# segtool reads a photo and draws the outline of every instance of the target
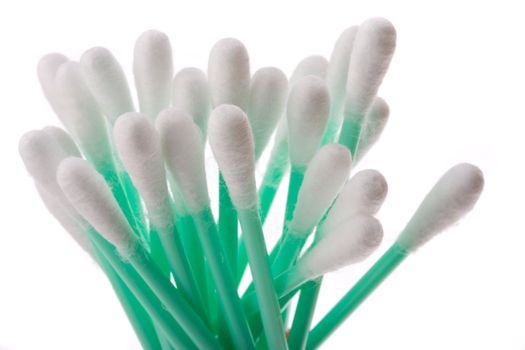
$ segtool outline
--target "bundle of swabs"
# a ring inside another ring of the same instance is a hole
[[[278,68],[264,67],[251,76],[248,53],[240,41],[230,38],[221,40],[211,49],[207,75],[197,68],[185,68],[174,74],[169,38],[159,31],[147,31],[138,38],[134,51],[133,72],[138,101],[138,113],[121,66],[107,49],[98,47],[86,51],[77,63],[56,52],[43,57],[38,66],[38,76],[45,96],[67,131],[50,125],[22,136],[18,149],[47,209],[105,272],[144,349],[317,349],[402,261],[427,241],[462,218],[477,202],[484,185],[482,171],[466,162],[452,167],[438,180],[390,248],[316,325],[311,324],[324,274],[364,260],[378,247],[383,237],[382,226],[375,216],[387,195],[387,182],[377,170],[363,170],[350,177],[350,172],[380,136],[390,114],[387,103],[376,95],[393,55],[397,35],[390,21],[377,17],[345,30],[337,41],[329,61],[320,56],[310,56],[301,61],[289,79]],[[263,225],[286,172],[291,171],[281,236],[271,251],[267,250]],[[206,140],[218,165],[218,219],[214,215],[209,198],[205,163]],[[256,181],[255,167],[271,138],[274,143],[261,181]],[[252,281],[241,294],[239,284],[248,267]],[[296,303],[295,314],[290,313],[290,303]]]

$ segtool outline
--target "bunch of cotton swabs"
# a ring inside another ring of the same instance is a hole
[[[184,68],[174,76],[170,41],[164,33],[147,31],[135,42],[133,70],[140,112],[136,112],[129,87],[120,65],[107,49],[98,47],[86,51],[77,63],[58,53],[44,56],[38,66],[38,76],[45,95],[67,131],[51,126],[24,134],[18,149],[46,207],[79,244],[87,251],[106,273],[144,349],[316,349],[409,254],[465,215],[475,204],[483,188],[483,175],[477,167],[465,163],[454,166],[440,178],[391,247],[316,326],[311,323],[324,273],[362,261],[378,247],[383,237],[382,226],[375,217],[388,191],[384,177],[375,170],[362,170],[349,179],[352,164],[358,162],[378,139],[388,118],[389,108],[377,93],[395,49],[396,33],[390,22],[376,17],[344,31],[336,43],[329,62],[319,55],[305,58],[289,79],[278,68],[266,67],[251,75],[247,51],[241,42],[232,38],[220,40],[211,50],[207,75],[195,68]],[[271,252],[267,252],[263,227],[278,188],[289,168],[290,177],[282,235]],[[213,215],[208,191],[204,153],[207,139],[219,168],[219,200],[218,221]],[[257,188],[255,166],[273,135],[273,148],[262,180]],[[253,281],[243,293],[239,293],[239,283],[248,265]],[[290,302],[297,302],[295,315],[290,315]]]

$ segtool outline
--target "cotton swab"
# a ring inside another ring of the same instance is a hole
[[[119,254],[135,269],[150,287],[165,307],[178,322],[199,348],[218,349],[219,345],[203,322],[176,288],[165,278],[157,267],[151,260],[139,241],[134,235],[132,230],[118,206],[102,176],[95,171],[86,161],[78,158],[67,158],[61,162],[57,172],[57,180],[65,195],[71,204],[105,239],[95,234],[91,237],[107,258],[113,259],[108,252],[113,244]],[[114,268],[121,273],[125,272],[111,259]],[[127,282],[129,283],[137,278],[130,278]],[[111,243],[110,246],[105,240]]]
[[[244,111],[246,111],[248,106],[250,89],[250,66],[249,57],[246,48],[239,40],[232,38],[225,38],[217,42],[213,47],[209,55],[208,72],[208,77],[210,85],[213,106],[216,107],[223,104],[229,104],[236,105]],[[222,174],[219,173],[219,234],[224,245],[230,267],[234,276],[237,272],[238,227],[237,216],[229,194],[226,188]]]
[[[134,110],[131,94],[128,83],[122,68],[111,52],[107,49],[102,47],[95,47],[86,51],[82,56],[80,61],[86,82],[99,107],[111,124],[114,124],[115,120],[123,113],[130,112]]]
[[[261,311],[262,320],[268,342],[272,349],[287,349],[286,343],[276,295],[273,286],[258,209],[258,202],[255,179],[255,163],[253,137],[247,116],[241,109],[232,105],[222,105],[213,110],[209,122],[209,139],[212,150],[223,176],[232,200],[236,208],[243,231],[247,254]]]
[[[383,202],[388,191],[388,186],[382,174],[375,170],[363,170],[354,175],[346,184],[341,191],[330,210],[320,225],[317,232],[316,241],[322,240],[325,232],[331,232],[349,219],[357,215],[372,215],[376,214]],[[306,342],[306,335],[309,330],[315,309],[317,299],[322,283],[322,276],[310,283],[301,290],[301,294],[296,308],[296,312],[290,335],[290,344],[295,349],[304,349]]]
[[[33,177],[37,189],[46,207],[84,251],[95,258],[97,252],[91,243],[86,233],[89,229],[89,224],[83,220],[71,206],[64,196],[56,181],[56,170],[61,160],[69,156],[78,156],[79,152],[69,135],[61,129],[54,127],[47,127],[40,131],[33,131],[25,134],[21,139],[19,145],[19,152],[29,173]],[[103,260],[97,259],[106,273],[115,291],[118,295],[122,305],[131,322],[141,343],[147,349],[158,349],[159,341],[148,316],[133,294],[129,290],[123,281],[118,278],[112,268],[105,265]]]
[[[168,36],[161,32],[153,30],[148,30],[137,39],[134,50],[133,71],[140,109],[141,112],[147,115],[153,120],[156,118],[159,112],[170,105],[173,73],[173,62],[171,45]]]
[[[330,206],[348,178],[351,166],[351,157],[349,151],[343,146],[336,144],[331,144],[321,148],[312,159],[304,175],[304,179],[298,195],[293,217],[289,224],[287,233],[283,238],[272,265],[272,272],[275,276],[288,268],[295,262],[308,237]]]
[[[288,127],[287,118],[282,118],[279,123],[275,134],[274,143],[269,161],[261,183],[259,187],[260,210],[261,220],[264,223],[275,196],[284,176],[288,169],[290,162],[288,154],[289,152]],[[328,63],[324,57],[320,56],[308,56],[299,63],[293,73],[289,85],[292,87],[299,81],[306,77],[314,80],[315,78],[324,79]],[[243,245],[239,252],[239,278],[241,278],[247,263]],[[287,102],[290,103],[290,97]]]
[[[264,223],[275,196],[282,180],[289,167],[288,146],[288,131],[286,118],[282,118],[279,123],[275,134],[274,143],[264,176],[259,187],[260,209],[262,222]],[[311,75],[315,76],[321,79],[325,78],[328,64],[327,60],[321,56],[313,55],[315,56],[308,56],[299,63],[293,73],[290,79],[289,86],[293,86],[296,82],[305,77]]]
[[[323,239],[311,247],[292,267],[275,278],[274,281],[281,308],[286,306],[300,286],[304,288],[310,284],[311,280],[345,266],[360,262],[370,255],[381,243],[383,232],[382,227],[378,220],[368,215],[358,215],[349,218],[330,232],[324,232]],[[255,294],[249,293],[243,300],[245,311],[248,315],[253,315],[257,310]],[[296,309],[299,317],[294,319],[289,339],[289,344],[292,349],[291,338],[296,320],[302,321],[307,319],[301,315],[302,310]],[[260,332],[260,326],[256,323],[253,324],[254,333]]]
[[[357,148],[363,120],[369,108],[375,97],[392,58],[396,43],[396,32],[393,26],[388,20],[381,18],[373,18],[365,21],[360,25],[353,46],[351,59],[349,64],[348,79],[346,89],[346,98],[344,110],[344,121],[339,139],[339,143],[343,144],[349,148],[354,156]]]
[[[314,76],[306,76],[293,85],[290,94],[287,107],[287,122],[289,145],[289,154],[291,166],[291,171],[285,217],[285,225],[291,220],[297,197],[298,191],[301,185],[306,167],[316,152],[320,144],[328,116],[329,110],[330,99],[326,85],[322,80]]]
[[[211,212],[206,180],[202,136],[199,129],[189,116],[182,111],[173,108],[164,111],[160,114],[157,123],[157,127],[160,132],[165,158],[169,168],[175,179],[182,194],[187,207],[194,218],[198,234],[207,259],[209,268],[221,299],[223,308],[232,336],[235,347],[239,349],[248,349],[253,347],[252,338],[245,318],[243,314],[239,298],[235,288],[234,281],[228,266],[217,231],[215,221]]]
[[[323,139],[322,144],[332,143],[333,142],[341,123],[341,117],[344,97],[346,89],[345,87],[348,76],[348,69],[354,42],[359,26],[353,26],[343,31],[334,46],[327,69],[326,76],[326,80],[331,99],[330,114]]]
[[[356,162],[359,162],[367,153],[370,149],[377,141],[381,135],[388,121],[390,112],[389,107],[385,100],[378,96],[374,101],[367,115],[360,138],[359,145],[356,154]]]
[[[56,87],[55,80],[56,73],[61,65],[69,61],[67,57],[58,53],[51,53],[42,57],[39,61],[37,67],[37,75],[43,93],[54,112],[58,115],[60,114],[60,106],[58,105],[59,95]]]
[[[166,179],[163,155],[159,138],[153,125],[146,115],[138,113],[126,113],[118,118],[113,131],[115,145],[122,161],[144,201],[146,205],[153,229],[157,231],[178,287],[195,308],[204,316],[205,312],[203,304],[203,297],[198,289],[197,284],[193,276],[179,236],[175,229],[174,213],[172,212]]]
[[[201,131],[205,139],[207,132],[207,123],[211,107],[211,100],[209,84],[204,72],[196,68],[185,68],[178,72],[173,79],[172,90],[172,106],[183,110],[191,116]]]
[[[411,219],[394,244],[356,284],[309,333],[306,349],[315,349],[339,326],[409,254],[416,250],[439,233],[451,226],[469,212],[478,200],[484,185],[484,178],[482,173],[477,167],[463,162],[453,167],[445,173],[425,198]]]
[[[256,161],[259,159],[269,140],[279,120],[284,113],[288,91],[288,82],[287,78],[282,71],[274,67],[265,67],[258,70],[254,75],[251,81],[248,107],[247,112],[254,138],[255,156]]]
[[[328,68],[328,62],[326,58],[322,56],[318,55],[312,55],[306,57],[298,63],[291,76],[290,81],[291,85],[295,84],[299,80],[306,76],[311,75],[318,77],[324,80],[326,76]]]

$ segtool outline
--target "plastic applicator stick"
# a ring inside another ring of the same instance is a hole
[[[188,334],[199,348],[217,349],[218,343],[204,323],[178,289],[176,289],[157,267],[133,233],[131,228],[123,215],[103,178],[84,160],[77,158],[68,158],[61,162],[57,172],[57,179],[61,189],[75,209],[107,240],[116,247],[120,255],[132,266],[151,288],[166,308]]]
[[[213,106],[216,107],[222,104],[233,104],[246,111],[248,106],[250,87],[250,66],[249,57],[246,48],[239,40],[232,38],[225,38],[217,42],[212,49],[209,56],[208,75]],[[235,279],[237,271],[238,227],[238,222],[237,215],[223,178],[219,173],[219,223],[218,221],[219,234],[224,245],[225,251],[232,273]]]
[[[359,172],[355,175],[346,183],[328,214],[321,223],[314,244],[325,236],[324,232],[329,232],[337,228],[339,225],[355,215],[374,215],[377,213],[385,199],[388,191],[388,186],[385,179],[382,174],[375,170],[364,170]],[[301,290],[301,294],[297,305],[292,328],[294,347],[297,349],[303,349],[306,345],[306,338],[310,328],[315,309],[318,296],[322,285],[323,277],[321,276],[304,286]]]
[[[206,257],[211,274],[221,300],[221,306],[225,314],[224,320],[230,329],[231,338],[236,349],[248,349],[253,348],[253,343],[246,319],[243,313],[231,271],[226,260],[213,215],[211,211],[206,178],[204,159],[204,150],[200,130],[189,115],[180,109],[173,108],[162,111],[157,121],[157,129],[160,131],[162,146],[168,167],[175,180],[190,214],[192,215],[199,238]]]
[[[253,137],[246,114],[236,106],[230,105],[222,105],[214,110],[210,116],[209,131],[209,138],[211,147],[225,180],[231,197],[239,215],[239,220],[244,233],[247,254],[261,311],[262,321],[270,349],[287,349],[283,326],[280,316],[279,307],[272,281],[258,208],[258,201],[255,182],[255,165]]]
[[[175,218],[170,202],[163,156],[159,137],[152,122],[145,114],[131,112],[121,115],[115,124],[113,132],[116,147],[123,162],[146,205],[152,226],[157,233],[161,243],[160,248],[167,259],[177,286],[200,314],[205,318],[205,311],[203,303],[203,299],[193,275],[180,238],[175,226]]]
[[[306,349],[316,349],[332,333],[341,325],[344,320],[354,312],[357,308],[395,269],[408,255],[423,245],[439,233],[455,223],[471,210],[479,198],[484,186],[484,180],[482,172],[475,166],[464,163],[455,166],[445,173],[425,198],[405,228],[391,247],[356,284],[328,313],[309,333]]]
[[[62,160],[70,156],[80,156],[79,152],[70,136],[61,129],[49,126],[42,130],[29,132],[22,137],[19,144],[19,151],[28,171],[33,178],[37,189],[46,207],[49,211],[78,244],[85,251],[92,257],[97,260],[106,273],[143,347],[147,349],[158,349],[159,340],[149,316],[126,286],[111,267],[104,260],[90,241],[87,232],[90,226],[76,211],[67,200],[56,182],[56,169]]]

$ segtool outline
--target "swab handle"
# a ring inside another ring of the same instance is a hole
[[[383,255],[339,302],[333,307],[309,333],[306,349],[309,350],[318,348],[357,308],[395,269],[409,254],[404,248],[395,243]]]

